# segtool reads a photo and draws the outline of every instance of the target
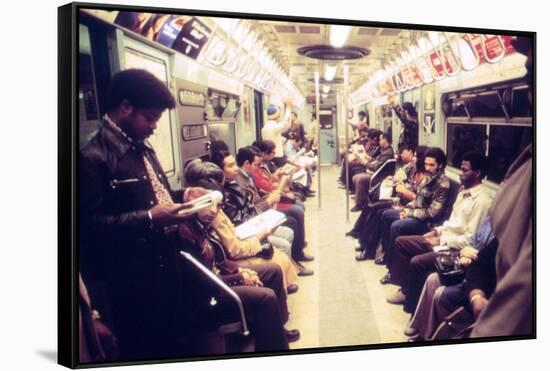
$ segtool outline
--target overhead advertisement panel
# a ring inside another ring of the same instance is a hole
[[[195,17],[189,16],[162,14],[139,12],[128,12],[120,11],[114,23],[141,35],[148,39],[178,51],[191,58],[196,59],[207,42],[211,34],[211,29]]]

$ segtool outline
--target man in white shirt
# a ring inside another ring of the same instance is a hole
[[[410,313],[414,312],[426,277],[435,270],[434,263],[437,254],[435,251],[441,246],[459,250],[468,245],[473,235],[482,221],[486,216],[492,203],[492,198],[486,190],[482,187],[481,183],[486,174],[487,160],[481,153],[473,151],[464,154],[461,167],[462,173],[460,177],[463,188],[458,194],[449,219],[440,226],[421,236],[402,236],[395,239],[394,252],[390,268],[392,283],[399,285],[401,289],[395,294],[388,298],[388,302],[395,304],[404,304],[404,310]]]
[[[263,140],[270,140],[274,142],[276,146],[275,151],[275,156],[273,160],[277,167],[283,166],[285,162],[284,153],[284,138],[281,134],[291,127],[290,116],[291,113],[290,108],[290,100],[286,99],[285,102],[285,112],[282,120],[278,121],[281,116],[280,108],[274,105],[270,105],[267,110],[267,121],[264,125],[261,132]]]

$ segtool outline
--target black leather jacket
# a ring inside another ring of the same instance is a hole
[[[80,202],[79,206],[80,216],[80,267],[84,275],[106,283],[112,299],[117,330],[122,337],[131,336],[147,336],[148,331],[162,332],[174,329],[181,303],[181,271],[179,261],[179,239],[174,235],[167,235],[162,228],[151,228],[147,210],[157,203],[142,157],[147,157],[162,184],[170,191],[170,187],[153,149],[146,144],[131,142],[105,123],[81,150],[79,166],[80,180]],[[175,202],[182,202],[183,191],[171,192]],[[136,307],[140,310],[140,318],[136,319]],[[145,325],[147,318],[152,327],[147,329]],[[135,332],[143,330],[143,335]]]
[[[144,231],[148,234],[149,219],[147,211],[157,203],[144,163],[143,158],[144,154],[151,163],[161,183],[170,191],[170,186],[153,149],[146,143],[134,144],[106,125],[99,129],[95,136],[80,150],[81,208],[88,213],[94,225],[110,232],[135,233],[142,236]],[[184,194],[180,191],[171,193],[175,202],[181,202]]]
[[[235,181],[231,182],[225,182],[224,186],[225,196],[225,200],[223,206],[223,211],[235,225],[239,225],[257,215],[258,213],[253,201],[253,193],[248,190]]]

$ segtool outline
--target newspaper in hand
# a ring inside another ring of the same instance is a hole
[[[292,176],[292,181],[295,182],[302,184],[303,186],[307,186],[307,174],[306,170],[302,169],[298,171]]]
[[[286,221],[286,215],[276,210],[271,209],[261,214],[260,214],[235,228],[236,235],[239,239],[244,240],[257,235],[266,230],[272,230],[282,224]]]

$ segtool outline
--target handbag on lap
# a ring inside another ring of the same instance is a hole
[[[440,251],[435,259],[435,267],[440,279],[441,283],[446,286],[453,286],[460,283],[464,280],[465,276],[465,269],[460,265],[459,261],[460,255],[460,251],[450,249],[452,250]]]

